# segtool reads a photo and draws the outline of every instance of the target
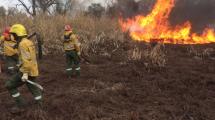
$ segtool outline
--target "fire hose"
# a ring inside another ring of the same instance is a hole
[[[44,88],[40,85],[37,83],[33,82],[29,80],[27,80],[28,83],[34,85],[40,89],[40,90],[44,91]],[[8,93],[8,91],[2,91],[1,93],[0,91],[0,96]]]
[[[28,83],[33,85],[37,87],[38,88],[43,91],[44,89],[41,85],[32,81],[28,80],[27,81]]]

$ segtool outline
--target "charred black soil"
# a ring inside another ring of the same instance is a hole
[[[189,53],[190,46],[176,45],[167,45],[165,48],[166,51],[167,63],[164,68],[157,70],[147,70],[142,62],[123,61],[108,59],[102,59],[103,61],[98,63],[94,62],[89,64],[85,63],[81,64],[82,73],[80,78],[67,78],[64,70],[65,68],[65,61],[63,56],[59,55],[45,56],[43,60],[40,63],[40,75],[38,82],[45,88],[44,97],[44,106],[43,110],[37,110],[34,104],[30,104],[26,112],[18,115],[14,115],[9,112],[9,108],[14,104],[12,99],[9,95],[4,86],[4,82],[9,78],[2,74],[0,75],[0,119],[3,120],[215,120],[215,60],[211,57],[201,57],[193,55]],[[20,90],[28,102],[31,103],[32,97],[24,85]],[[215,49],[215,44],[210,45],[205,45],[193,46],[200,51],[207,48],[211,48]],[[99,57],[95,59],[100,59]]]

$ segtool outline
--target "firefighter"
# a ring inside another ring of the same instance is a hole
[[[81,55],[80,49],[80,45],[77,35],[75,34],[74,33],[70,25],[65,25],[64,32],[64,39],[63,43],[66,57],[66,61],[67,65],[66,71],[69,77],[75,76],[74,75],[78,77],[79,75],[80,77],[80,53]]]
[[[18,47],[19,67],[19,72],[17,73],[8,80],[6,82],[6,87],[11,95],[15,100],[16,104],[12,109],[11,113],[15,113],[23,111],[27,104],[25,102],[18,90],[18,86],[19,87],[25,84],[28,88],[29,90],[32,94],[37,104],[40,106],[42,105],[42,93],[40,89],[33,85],[28,83],[27,80],[29,80],[33,82],[35,82],[39,74],[38,70],[38,66],[36,56],[36,51],[33,42],[28,39],[27,38],[27,34],[26,30],[24,26],[20,24],[16,24],[11,27],[10,34],[11,39],[13,39],[17,41]]]
[[[0,43],[0,73],[2,73],[3,58],[4,56],[3,53],[3,47]],[[1,42],[1,41],[0,40],[0,42]]]
[[[5,61],[7,69],[7,73],[10,75],[12,75],[16,73],[16,65],[18,64],[18,60],[17,49],[13,47],[17,46],[15,45],[17,44],[15,40],[11,39],[10,39],[9,35],[10,27],[7,27],[4,31],[2,37],[1,35],[0,44],[3,45],[3,52],[5,59]]]

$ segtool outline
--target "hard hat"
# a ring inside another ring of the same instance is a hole
[[[6,27],[4,30],[3,35],[7,40],[9,37],[10,31],[10,27]]]
[[[3,33],[9,34],[10,32],[10,27],[7,27],[5,28]]]
[[[67,31],[71,31],[72,29],[73,28],[69,25],[65,25],[65,26],[64,30]]]
[[[24,26],[20,24],[16,24],[12,26],[10,30],[10,33],[14,33],[18,36],[26,36],[27,34],[27,32]]]

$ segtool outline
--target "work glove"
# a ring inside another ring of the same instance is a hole
[[[69,42],[69,39],[65,39],[64,42]]]
[[[21,67],[21,64],[16,64],[16,67],[19,68]]]
[[[4,53],[1,49],[0,51],[0,55],[4,55]]]
[[[28,74],[27,73],[23,73],[23,74],[22,78],[21,78],[23,82],[26,82],[28,79]]]
[[[82,55],[81,54],[81,52],[77,52],[78,56]]]

